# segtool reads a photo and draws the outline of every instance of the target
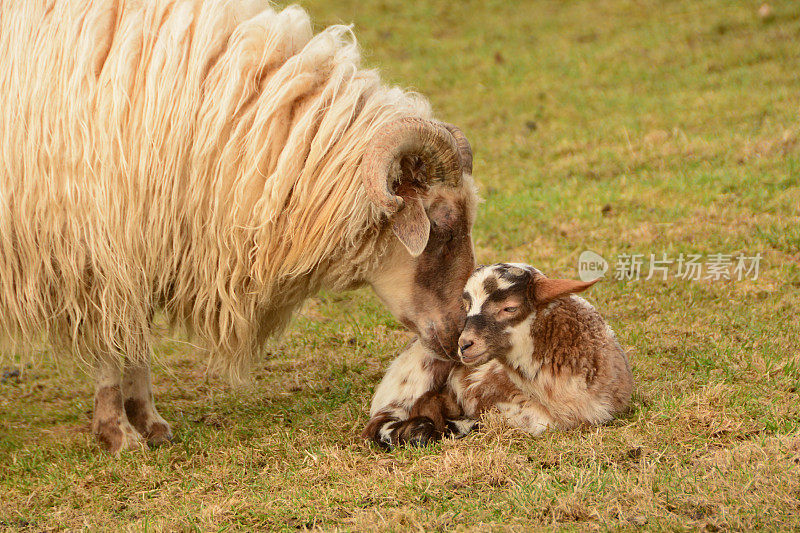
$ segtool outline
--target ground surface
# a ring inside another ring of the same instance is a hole
[[[461,126],[476,146],[475,175],[485,199],[474,235],[480,261],[525,260],[552,274],[576,277],[579,252],[590,248],[608,259],[613,273],[619,254],[646,254],[664,254],[674,259],[683,254],[763,254],[758,280],[687,280],[678,278],[674,264],[667,280],[610,280],[592,289],[589,296],[609,319],[632,357],[637,383],[632,414],[605,427],[527,438],[489,420],[485,432],[423,450],[377,451],[358,441],[373,387],[407,335],[368,291],[315,298],[254,371],[252,384],[235,390],[219,377],[207,376],[194,348],[178,339],[157,346],[156,392],[162,414],[171,422],[181,441],[167,448],[113,458],[98,451],[88,431],[92,388],[81,372],[41,362],[0,382],[0,529],[279,529],[474,530],[567,527],[571,529],[800,527],[800,317],[800,126],[800,6],[790,1],[771,3],[772,16],[759,17],[759,2],[629,1],[569,2],[327,0],[305,3],[319,25],[353,21],[368,64],[380,67],[387,79],[429,95],[439,116]]]

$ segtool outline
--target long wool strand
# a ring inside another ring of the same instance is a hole
[[[136,358],[148,355],[153,314],[163,308],[175,325],[183,325],[206,343],[210,353],[237,377],[267,336],[282,328],[301,300],[321,287],[342,288],[354,284],[371,267],[383,241],[377,231],[380,214],[369,202],[360,183],[359,162],[369,141],[384,124],[404,116],[431,117],[428,103],[419,96],[383,86],[376,72],[359,69],[359,51],[349,28],[335,25],[314,36],[307,13],[295,6],[276,13],[266,2],[253,0],[12,0],[0,2],[0,328],[11,341],[34,342],[45,332],[57,348],[90,362],[99,356]]]

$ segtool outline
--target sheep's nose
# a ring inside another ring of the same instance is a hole
[[[462,342],[459,346],[459,348],[462,354],[472,346],[474,345],[474,341],[470,340],[467,340]]]

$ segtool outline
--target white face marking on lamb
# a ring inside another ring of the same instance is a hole
[[[531,266],[518,263],[501,263],[494,265],[479,267],[468,280],[464,289],[465,306],[467,307],[467,316],[472,316],[481,313],[485,302],[497,291],[505,291],[518,283],[517,279],[523,278],[528,273],[539,272]]]
[[[485,289],[484,285],[487,279],[493,278],[497,278],[495,271],[492,267],[482,267],[474,273],[467,282],[464,290],[466,295],[469,295],[469,301],[465,304],[467,307],[467,316],[472,316],[480,313],[481,309],[489,294]]]

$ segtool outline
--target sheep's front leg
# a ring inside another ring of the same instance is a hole
[[[94,408],[92,429],[102,447],[113,453],[117,453],[123,450],[141,448],[144,444],[140,435],[130,422],[125,412],[121,382],[121,370],[119,360],[114,357],[104,357],[97,360]]]
[[[124,401],[124,408],[129,421],[151,446],[158,446],[171,441],[173,437],[170,426],[159,414],[155,408],[152,391],[150,360],[149,356],[145,361],[126,362],[123,375],[122,390]]]
[[[375,392],[370,411],[371,418],[361,436],[384,446],[403,444],[423,445],[438,440],[450,430],[449,420],[460,416],[460,410],[452,395],[445,387],[449,373],[454,366],[453,362],[440,360],[416,339],[394,360]]]

